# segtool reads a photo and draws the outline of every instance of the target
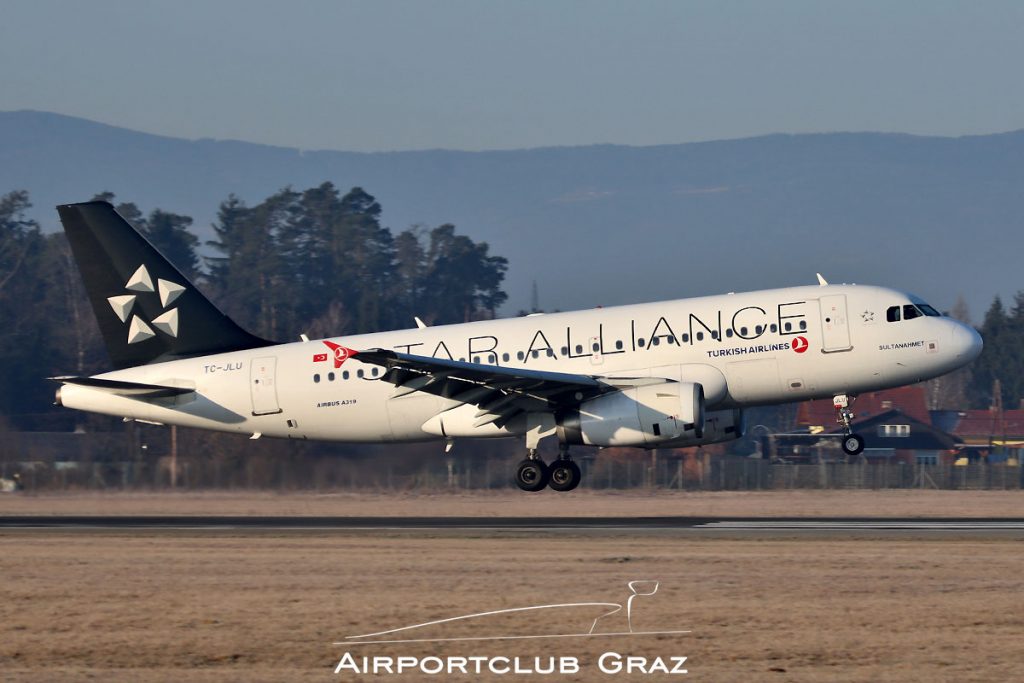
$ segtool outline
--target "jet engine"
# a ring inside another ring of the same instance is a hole
[[[705,420],[705,403],[702,385],[698,383],[667,381],[622,389],[581,403],[579,407],[555,417],[559,439],[566,444],[605,446],[652,447],[686,437],[701,438],[704,432]]]

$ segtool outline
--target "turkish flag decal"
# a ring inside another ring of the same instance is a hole
[[[328,359],[328,354],[325,353],[313,354],[313,362],[326,362]]]

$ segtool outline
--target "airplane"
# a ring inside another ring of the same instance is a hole
[[[815,285],[428,327],[416,318],[417,328],[280,344],[250,334],[221,312],[106,201],[57,206],[114,369],[91,377],[58,376],[57,405],[139,421],[279,438],[385,443],[441,440],[448,450],[455,439],[517,437],[525,441],[526,457],[517,465],[513,481],[523,491],[569,491],[580,485],[581,471],[570,455],[570,446],[684,447],[728,441],[743,436],[745,408],[831,397],[842,429],[841,447],[850,456],[863,452],[865,439],[851,430],[852,402],[857,394],[919,382],[958,369],[979,356],[984,342],[974,328],[942,315],[918,297],[885,287],[829,284],[820,274]],[[540,440],[557,436],[558,457],[547,464],[537,453]]]

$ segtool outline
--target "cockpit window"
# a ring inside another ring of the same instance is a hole
[[[922,316],[937,317],[941,317],[941,314],[927,304],[920,303],[918,304],[908,304],[893,306],[889,307],[886,312],[886,318],[888,322],[898,322],[901,320],[911,320]]]
[[[923,315],[917,308],[917,307],[911,304],[903,305],[903,316],[904,320],[910,320],[919,317]]]

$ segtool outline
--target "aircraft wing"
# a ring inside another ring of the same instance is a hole
[[[355,353],[359,361],[385,367],[382,379],[396,385],[395,398],[419,391],[478,406],[476,427],[493,422],[500,426],[521,412],[545,411],[578,405],[581,401],[618,389],[621,384],[634,384],[630,379],[603,380],[594,376],[484,365],[408,354],[382,349],[371,349]]]

